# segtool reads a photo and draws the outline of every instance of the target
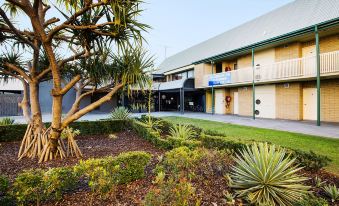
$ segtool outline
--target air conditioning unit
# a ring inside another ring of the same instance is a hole
[[[290,84],[288,83],[284,83],[284,88],[289,88],[290,86]]]

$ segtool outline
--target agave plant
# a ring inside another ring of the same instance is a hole
[[[152,118],[151,116],[147,115],[147,117],[140,122],[142,124],[147,128],[156,133],[159,134],[163,131],[162,130],[161,128],[163,127],[163,120],[159,119]]]
[[[131,115],[129,111],[129,110],[124,107],[118,107],[114,109],[111,113],[111,119],[116,120],[127,120],[129,119]]]
[[[319,188],[323,186],[326,182],[327,181],[321,181],[323,180],[319,177],[317,175],[314,179],[314,184],[316,188]]]
[[[174,125],[174,126],[170,128],[169,133],[170,133],[169,136],[171,137],[183,139],[191,139],[195,137],[196,135],[196,133],[193,128],[192,128],[188,125],[181,124],[177,125]]]
[[[339,189],[335,186],[337,185],[327,185],[323,187],[323,189],[328,197],[330,197],[332,202],[334,202],[338,200],[339,200]]]
[[[235,156],[236,165],[232,167],[231,177],[232,181],[231,187],[235,189],[239,197],[246,197],[250,200],[252,204],[265,205],[281,205],[279,206],[291,205],[296,202],[305,195],[310,187],[306,186],[300,183],[308,179],[296,174],[301,168],[294,164],[295,159],[290,159],[286,152],[286,150],[266,143],[262,143],[258,144],[254,143],[253,145],[248,147]]]
[[[7,117],[3,118],[0,120],[0,126],[9,125],[15,124],[14,123],[14,119]]]

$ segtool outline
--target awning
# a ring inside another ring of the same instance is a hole
[[[164,82],[160,83],[159,88],[158,90],[161,91],[172,90],[184,88],[187,89],[194,89],[194,78],[186,78],[184,79],[177,80],[166,82]]]

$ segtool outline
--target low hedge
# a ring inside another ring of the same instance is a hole
[[[72,167],[67,167],[53,168],[46,170],[37,169],[24,171],[17,176],[8,194],[10,196],[19,204],[25,205],[48,200],[58,199],[62,199],[62,194],[73,190],[78,187],[80,182],[86,182],[93,192],[97,192],[96,189],[98,185],[104,184],[102,176],[96,174],[96,171],[103,171],[106,176],[105,181],[113,183],[109,186],[114,187],[114,185],[126,183],[145,177],[145,168],[148,164],[151,158],[150,153],[135,151],[123,153],[115,157],[109,157],[98,159],[91,159],[83,161]]]
[[[70,126],[74,129],[76,129],[80,130],[81,134],[84,135],[89,135],[106,134],[118,132],[123,130],[128,127],[130,127],[130,123],[129,121],[117,120],[105,120],[101,121],[79,121],[71,123]],[[27,124],[14,124],[12,125],[0,126],[0,142],[18,141],[21,140],[24,135],[27,128]],[[47,127],[51,124],[50,123],[46,123],[46,127]]]
[[[177,138],[170,137],[162,138],[158,133],[153,131],[150,129],[143,126],[143,124],[136,120],[132,122],[132,129],[141,137],[149,141],[154,145],[160,148],[165,149],[171,149],[179,147],[184,146],[191,148],[191,149],[197,147],[201,145],[201,142],[197,140],[185,140]],[[166,121],[164,121],[165,125],[170,125],[170,123],[166,123]]]
[[[201,129],[193,126],[196,131],[200,132],[200,136],[198,138],[191,140],[184,140],[168,137],[166,139],[161,137],[158,133],[151,131],[143,126],[143,125],[138,123],[138,121],[133,121],[132,126],[133,130],[140,136],[153,143],[154,145],[164,149],[171,149],[176,148],[181,146],[185,146],[190,148],[194,148],[200,146],[213,149],[226,150],[232,154],[242,150],[252,143],[252,141],[245,142],[229,140],[227,137],[220,134],[216,131],[201,131]],[[312,151],[305,151],[297,150],[286,148],[291,155],[291,157],[296,159],[296,163],[303,167],[306,170],[317,171],[328,165],[331,160],[326,156],[316,154]],[[172,124],[164,120],[164,124],[170,126],[168,125]]]
[[[327,156],[315,154],[313,151],[304,151],[287,148],[286,147],[287,151],[291,154],[291,157],[296,159],[296,163],[302,167],[306,170],[313,171],[318,171],[329,164],[330,160]],[[247,145],[251,144],[251,142],[238,142],[226,139],[228,138],[224,136],[222,136],[202,135],[200,139],[202,141],[202,145],[207,148],[212,148],[216,149],[227,150],[231,152],[232,153],[240,151],[247,147]]]

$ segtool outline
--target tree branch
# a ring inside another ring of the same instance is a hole
[[[9,69],[14,71],[18,73],[25,79],[28,81],[31,81],[31,78],[26,74],[24,70],[10,63],[6,62],[5,61],[4,66],[7,67]]]
[[[65,85],[60,92],[60,94],[64,95],[65,94],[81,79],[81,76],[80,75],[76,75],[70,82],[67,82],[69,83]]]
[[[39,48],[36,48],[34,44],[23,36],[21,31],[17,30],[14,26],[10,21],[6,14],[1,8],[0,6],[0,15],[6,23],[10,29],[16,36],[27,44],[31,46],[34,50],[36,50]]]
[[[102,104],[110,100],[115,93],[124,86],[123,85],[122,83],[118,84],[107,94],[103,97],[89,105],[82,109],[70,116],[66,118],[62,121],[62,126],[61,124],[62,129],[68,126],[70,123],[75,121],[80,118],[84,115],[92,111]]]
[[[60,31],[68,27],[66,26],[68,25],[73,21],[79,16],[83,14],[87,11],[93,8],[98,7],[107,4],[109,4],[102,1],[99,2],[94,4],[87,5],[83,8],[73,14],[70,18],[60,25],[52,29],[49,33],[47,39],[47,41],[51,41],[52,40],[54,35],[58,33]]]

